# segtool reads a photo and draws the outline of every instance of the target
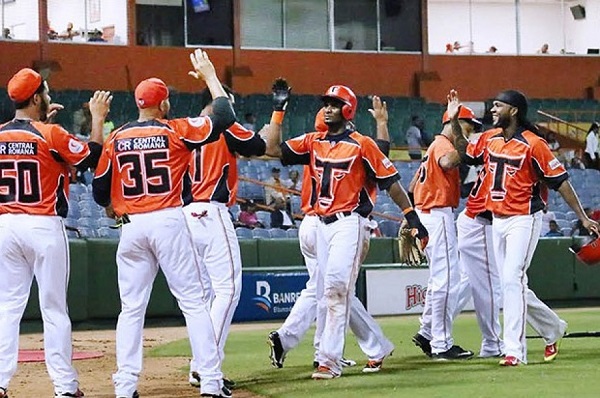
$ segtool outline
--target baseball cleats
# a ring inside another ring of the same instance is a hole
[[[561,320],[560,323],[561,337],[555,343],[546,345],[544,355],[544,361],[549,362],[553,361],[558,355],[561,341],[567,329],[567,322]]]
[[[312,379],[319,380],[328,380],[340,377],[340,374],[337,374],[328,367],[324,366],[319,366],[316,371],[311,375]]]
[[[285,359],[286,353],[283,348],[279,335],[277,331],[273,331],[268,335],[268,339],[267,341],[270,347],[270,355],[271,363],[274,367],[279,368],[283,368],[283,363]]]
[[[415,345],[421,349],[423,353],[429,357],[431,357],[432,356],[432,352],[430,342],[430,340],[429,340],[420,334],[418,333],[413,336],[412,340]]]
[[[6,388],[0,387],[0,398],[8,398],[7,388],[6,390]]]
[[[363,373],[375,373],[380,371],[382,367],[383,363],[383,360],[372,360],[368,361],[364,368],[362,370]]]
[[[84,397],[84,393],[79,389],[77,389],[77,391],[73,393],[67,392],[59,393],[55,393],[55,397]]]
[[[341,362],[342,367],[352,367],[357,365],[357,362],[351,359],[349,359],[342,357]],[[318,363],[317,364],[318,366]]]
[[[461,347],[457,345],[453,345],[450,349],[444,352],[439,353],[431,355],[431,359],[439,361],[454,360],[462,360],[471,358],[475,354],[471,351],[465,350]]]
[[[191,371],[193,372],[189,372],[189,382],[192,387],[199,388],[200,386],[200,378],[199,374],[195,371]],[[223,386],[226,388],[230,390],[234,388],[236,383],[232,380],[227,378],[223,378]]]
[[[228,388],[224,387],[221,389],[221,393],[217,395],[217,394],[204,393],[199,396],[203,397],[220,398],[232,398],[232,392]]]
[[[501,366],[510,367],[514,367],[519,366],[520,362],[521,363],[519,359],[513,356],[511,356],[509,355],[499,361],[499,365]]]

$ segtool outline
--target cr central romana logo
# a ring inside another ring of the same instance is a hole
[[[268,313],[271,312],[272,306],[272,302],[270,298],[271,289],[270,284],[266,281],[256,281],[256,296],[252,300],[256,303],[254,304]]]

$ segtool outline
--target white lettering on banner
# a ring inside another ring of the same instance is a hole
[[[257,281],[256,284],[256,294],[257,296],[261,296],[265,298],[269,301],[271,301],[269,295],[270,297],[270,286],[268,282],[266,281]]]
[[[256,281],[256,295],[252,300],[256,303],[254,304],[266,312],[279,313],[289,313],[293,305],[301,294],[301,292],[275,292],[271,293],[271,287],[268,281]]]

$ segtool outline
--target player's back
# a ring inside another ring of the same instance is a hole
[[[47,125],[42,123],[16,119],[0,126],[0,170],[3,178],[0,184],[0,214],[9,213],[22,213],[40,215],[59,215],[66,218],[68,210],[68,175],[69,171],[66,163],[62,162],[53,142],[53,130],[62,128],[55,125]],[[80,141],[73,140],[70,148],[72,152],[82,152],[86,149]]]
[[[178,129],[177,120],[171,121],[155,119],[149,121],[128,123],[113,133],[106,148],[109,157],[112,162],[111,190],[112,194],[112,204],[117,214],[130,214],[143,213],[183,205],[183,177],[189,163],[191,152],[184,142]]]

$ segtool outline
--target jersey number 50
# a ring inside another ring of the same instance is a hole
[[[39,164],[35,161],[2,161],[0,164],[0,203],[12,203],[16,202],[26,204],[31,204],[40,202],[41,198],[41,193],[39,173]]]

